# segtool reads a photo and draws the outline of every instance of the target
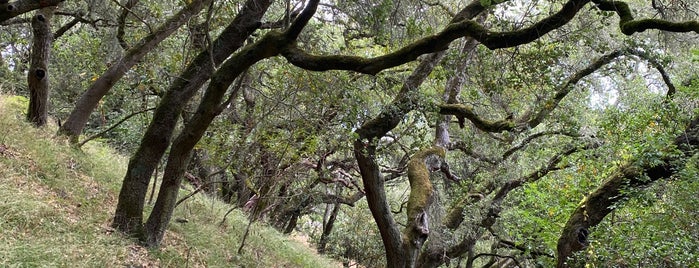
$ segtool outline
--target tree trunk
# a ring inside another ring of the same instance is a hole
[[[384,185],[384,179],[375,160],[375,146],[370,144],[363,143],[360,139],[354,142],[355,156],[357,160],[365,189],[365,193],[370,210],[379,230],[384,245],[387,267],[392,267],[401,268],[406,267],[407,262],[403,255],[402,238],[394,219],[387,201]]]
[[[334,203],[332,211],[326,221],[324,221],[322,234],[317,246],[317,249],[320,254],[324,254],[326,249],[327,243],[335,222],[340,209],[340,203]]]
[[[680,156],[672,155],[663,157],[660,164],[645,163],[640,166],[633,161],[623,166],[613,173],[607,181],[595,191],[584,199],[584,200],[573,213],[566,224],[559,239],[557,247],[558,254],[557,267],[569,267],[569,261],[576,262],[568,258],[576,252],[580,251],[587,247],[591,228],[598,225],[614,208],[616,203],[621,201],[625,196],[623,189],[643,187],[660,179],[668,178],[683,168],[686,160],[694,154],[699,146],[699,117],[696,117],[688,126],[683,134],[675,138],[674,144],[684,154]]]
[[[123,232],[137,235],[142,233],[143,206],[147,188],[153,171],[169,145],[178,118],[185,104],[208,79],[216,66],[243,45],[248,36],[259,27],[261,18],[271,3],[271,0],[248,0],[240,12],[215,41],[211,50],[213,55],[209,54],[209,50],[202,51],[173,83],[159,104],[138,149],[129,162],[128,170],[121,189],[113,223],[114,227]]]
[[[153,210],[146,224],[146,244],[150,247],[157,247],[161,241],[175,207],[178,190],[192,151],[216,116],[220,114],[225,108],[223,101],[226,91],[237,77],[241,75],[245,70],[262,59],[276,55],[276,53],[269,53],[271,47],[275,46],[277,40],[266,35],[261,40],[242,49],[223,64],[212,77],[208,87],[196,112],[173,143],[166,167],[160,191]],[[239,86],[235,90],[240,90]]]
[[[434,189],[430,180],[430,170],[438,170],[441,165],[441,160],[437,159],[433,161],[435,155],[443,159],[446,154],[446,149],[436,146],[435,147],[420,151],[413,155],[408,163],[408,177],[410,185],[410,192],[407,207],[407,225],[404,230],[404,243],[405,257],[409,266],[414,268],[423,245],[430,233],[428,218],[428,209],[433,201]]]
[[[152,50],[162,41],[170,35],[193,16],[199,13],[211,0],[196,0],[173,16],[168,20],[159,28],[128,50],[125,55],[113,64],[81,95],[68,118],[61,127],[59,133],[69,136],[72,142],[77,142],[78,138],[87,122],[92,112],[97,106],[99,102],[124,75],[130,69]]]
[[[51,20],[55,7],[46,7],[37,11],[31,22],[33,34],[33,40],[31,56],[31,62],[28,74],[28,87],[30,92],[29,105],[27,113],[27,120],[39,128],[47,123],[48,113],[49,81],[48,64],[53,37],[51,30]]]

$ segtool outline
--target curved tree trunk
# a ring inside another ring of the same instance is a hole
[[[81,95],[68,118],[60,128],[59,133],[69,136],[72,142],[77,143],[78,139],[92,112],[97,106],[99,102],[126,73],[161,42],[170,35],[193,16],[199,13],[211,0],[196,0],[180,11],[164,23],[164,24],[127,51],[125,55],[113,64]]]
[[[114,227],[123,232],[137,235],[142,234],[143,205],[151,175],[169,145],[171,137],[182,109],[195,93],[210,77],[214,68],[244,44],[247,37],[259,27],[261,18],[271,3],[271,0],[248,0],[240,12],[214,42],[212,49],[203,51],[198,55],[181,75],[176,79],[159,104],[138,149],[129,162],[128,170],[121,189],[113,223]],[[213,56],[208,52],[213,51]]]
[[[633,161],[623,166],[613,173],[605,183],[583,200],[570,217],[563,230],[558,242],[557,249],[558,253],[557,260],[557,268],[569,267],[568,261],[576,262],[568,259],[576,252],[587,248],[590,229],[600,223],[614,208],[616,203],[621,201],[625,196],[623,189],[643,187],[660,179],[668,178],[683,168],[686,159],[692,156],[699,147],[699,116],[689,124],[684,133],[677,137],[673,143],[685,154],[680,156],[666,156],[662,159],[660,164],[645,163],[640,166]]]
[[[48,63],[53,39],[50,20],[56,7],[46,7],[37,11],[31,22],[33,34],[33,41],[31,53],[31,61],[28,73],[28,87],[30,92],[29,105],[27,113],[27,120],[39,128],[47,123],[48,113],[49,83]]]

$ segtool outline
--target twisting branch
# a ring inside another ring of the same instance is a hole
[[[153,33],[152,28],[148,22],[144,19],[134,12],[131,11],[131,7],[128,6],[129,3],[127,2],[127,5],[123,5],[117,0],[112,0],[112,2],[113,2],[123,9],[127,11],[127,13],[131,13],[131,14],[145,25],[148,29],[149,33]],[[138,0],[135,0],[133,4],[135,5]],[[132,0],[128,0],[126,1],[131,1]]]
[[[687,126],[685,132],[677,136],[672,144],[668,145],[668,151],[675,147],[681,153],[666,153],[653,161],[639,161],[639,159],[632,160],[621,166],[609,176],[606,182],[589,195],[585,197],[574,211],[567,222],[558,241],[557,248],[558,255],[557,268],[568,267],[567,260],[574,253],[583,249],[588,246],[588,237],[590,233],[590,228],[597,226],[606,216],[613,211],[617,203],[622,201],[628,194],[623,190],[643,187],[662,179],[671,177],[683,168],[689,158],[696,154],[699,147],[699,115],[694,118]]]
[[[602,56],[569,77],[557,86],[552,97],[538,105],[532,107],[516,119],[504,119],[492,121],[483,118],[476,113],[471,106],[460,104],[439,104],[440,114],[447,115],[453,115],[457,117],[460,127],[464,127],[465,119],[468,119],[477,128],[483,131],[490,132],[513,131],[517,132],[536,127],[540,124],[558,107],[560,103],[574,88],[579,81],[588,76],[619,57],[627,55],[633,55],[648,61],[653,67],[657,69],[668,87],[668,97],[675,93],[675,88],[668,75],[660,63],[655,60],[646,53],[636,49],[619,49]]]
[[[443,115],[453,115],[458,118],[459,125],[462,129],[465,125],[465,118],[472,122],[475,127],[486,132],[494,132],[511,131],[515,129],[515,122],[511,119],[505,119],[493,121],[482,118],[474,111],[472,106],[461,104],[439,104],[439,113]]]
[[[540,21],[529,27],[520,30],[507,32],[491,32],[472,19],[459,17],[438,34],[423,38],[392,53],[373,58],[366,58],[354,56],[342,56],[338,55],[324,56],[312,55],[292,45],[288,46],[282,53],[287,60],[295,65],[308,70],[323,71],[332,69],[347,70],[370,74],[375,74],[385,69],[397,66],[417,59],[421,55],[446,50],[451,42],[459,38],[468,36],[472,37],[490,49],[512,47],[528,43],[568,23],[589,0],[570,0],[556,13]],[[469,15],[476,11],[484,9],[478,0],[466,7],[467,12],[462,11],[457,16]]]
[[[692,32],[699,33],[699,22],[697,21],[674,22],[658,19],[645,19],[635,20],[627,3],[619,1],[614,1],[594,0],[591,2],[595,3],[600,10],[614,12],[620,17],[619,26],[621,30],[625,35],[629,35],[651,29],[655,29],[672,32]]]

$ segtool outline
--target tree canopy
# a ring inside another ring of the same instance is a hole
[[[696,202],[690,197],[697,190],[698,88],[695,64],[699,61],[697,3],[689,1],[620,1],[586,0],[551,1],[479,0],[468,3],[424,0],[294,1],[249,0],[243,1],[37,1],[19,0],[0,4],[2,92],[33,96],[27,118],[42,127],[48,117],[59,122],[58,132],[78,147],[94,139],[103,139],[131,156],[111,225],[152,248],[160,247],[175,207],[188,198],[178,196],[183,182],[193,185],[194,191],[220,198],[249,214],[251,221],[263,220],[283,232],[303,231],[314,238],[320,252],[370,267],[426,267],[449,266],[518,267],[627,266],[697,266]],[[42,36],[36,22],[47,20]]]

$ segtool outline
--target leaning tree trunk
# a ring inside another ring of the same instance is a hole
[[[31,56],[31,62],[28,74],[28,86],[30,93],[30,100],[27,115],[27,120],[39,128],[47,123],[48,113],[49,81],[48,64],[53,37],[51,30],[51,25],[50,20],[56,7],[46,7],[37,11],[31,22],[33,34],[34,35]]]
[[[124,75],[129,70],[161,42],[170,35],[193,16],[199,13],[211,0],[199,0],[193,2],[176,14],[174,15],[161,26],[149,35],[142,39],[134,46],[127,51],[124,56],[119,59],[113,64],[81,95],[68,118],[62,126],[59,132],[68,136],[72,142],[77,143],[78,139],[92,112],[97,106],[99,102]]]
[[[568,259],[575,253],[587,247],[590,229],[600,223],[626,195],[623,191],[625,189],[642,187],[664,178],[668,178],[683,168],[686,159],[691,157],[699,147],[699,116],[689,124],[684,133],[675,138],[673,145],[677,146],[684,155],[664,156],[659,164],[646,163],[639,166],[633,161],[623,166],[613,173],[607,181],[583,201],[576,209],[570,217],[563,230],[557,246],[558,255],[557,268],[570,267],[569,262],[576,262]]]
[[[123,232],[135,235],[142,235],[143,209],[148,185],[152,174],[168,147],[179,116],[183,108],[195,93],[209,78],[213,72],[214,68],[222,62],[236,50],[242,46],[249,35],[259,27],[261,18],[271,4],[272,0],[248,0],[240,12],[215,41],[212,48],[201,52],[174,82],[161,101],[145,134],[138,149],[129,162],[127,173],[124,179],[120,193],[113,223],[115,228]],[[214,54],[209,54],[210,50]]]
[[[226,91],[237,77],[254,64],[264,59],[278,55],[282,44],[295,41],[302,29],[315,12],[318,1],[310,1],[308,5],[288,30],[283,33],[268,33],[255,43],[245,47],[225,62],[221,67],[212,77],[208,87],[194,115],[184,128],[173,144],[156,204],[146,224],[146,246],[156,247],[160,244],[175,207],[178,190],[193,148],[201,138],[214,118],[224,110],[226,105],[223,101]]]

